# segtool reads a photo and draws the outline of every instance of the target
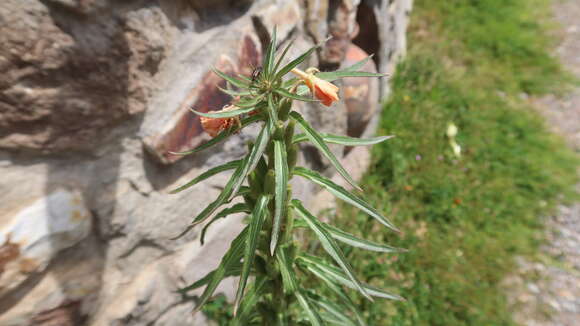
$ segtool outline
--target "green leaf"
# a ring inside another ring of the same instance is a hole
[[[343,290],[336,282],[323,274],[317,276],[326,284],[326,286],[340,298],[345,306],[347,306],[350,310],[355,316],[357,320],[359,326],[367,326],[358,309],[347,294]],[[299,264],[299,267],[303,267],[305,268],[304,264]],[[318,260],[318,259],[311,256],[307,255],[308,257],[312,257],[312,259]],[[324,263],[325,261],[319,260],[320,262]],[[298,262],[302,262],[299,259]]]
[[[261,118],[258,115],[254,116],[248,117],[241,120],[241,128],[235,124],[232,128],[227,129],[223,131],[215,137],[211,139],[207,142],[191,150],[186,151],[182,152],[170,152],[171,154],[178,155],[190,155],[211,147],[220,143],[235,133],[239,130],[251,124],[260,120]]]
[[[289,173],[287,162],[285,143],[283,140],[274,140],[275,184],[275,211],[272,230],[270,249],[271,254],[273,256],[277,245],[280,232],[280,228],[283,215],[286,211],[287,193],[287,188]]]
[[[215,270],[210,272],[203,277],[192,284],[186,287],[179,289],[178,292],[184,294],[191,291],[208,284],[213,278],[216,271]],[[224,277],[236,276],[240,275],[242,269],[242,265],[239,261],[237,262],[225,267]],[[239,258],[241,259],[241,253]]]
[[[269,119],[269,123],[273,131],[278,120],[278,114],[277,116],[278,111],[274,104],[273,96],[272,94],[268,94],[268,109]]]
[[[294,40],[291,40],[285,48],[281,55],[278,59],[276,63],[275,67],[273,71],[275,72],[279,70],[278,69],[280,65],[285,57],[287,53],[292,46],[294,42]]]
[[[251,105],[253,106],[242,108],[236,109],[228,111],[209,113],[198,112],[192,108],[190,110],[196,114],[204,117],[213,118],[226,118],[235,117],[245,113],[248,113],[254,110],[255,110],[255,105]]]
[[[300,126],[303,130],[309,139],[322,153],[334,166],[341,176],[356,189],[362,190],[360,188],[344,168],[335,156],[330,150],[322,138],[304,119],[298,112],[294,111],[290,113],[290,117],[296,121]]]
[[[302,255],[296,260],[300,263],[308,270],[318,277],[322,279],[326,277],[330,278],[334,282],[341,284],[350,288],[355,289],[356,287],[354,283],[339,269],[310,256]],[[392,294],[373,286],[363,283],[362,286],[369,295],[387,299],[404,301],[404,299],[398,295]]]
[[[213,272],[213,274],[204,291],[200,298],[199,304],[195,310],[197,312],[208,301],[215,291],[221,280],[225,277],[228,266],[231,266],[239,261],[243,253],[244,247],[248,233],[248,227],[246,227],[232,242],[229,249],[223,257],[218,267]]]
[[[346,68],[340,70],[337,72],[353,71],[357,71],[363,67],[374,55],[372,54],[354,64]]]
[[[323,72],[316,74],[316,77],[330,82],[339,79],[347,77],[384,77],[388,75],[380,73],[375,73],[360,71],[346,71],[342,70],[344,71]]]
[[[322,322],[318,313],[310,304],[310,303],[304,295],[298,285],[297,281],[295,277],[295,272],[292,267],[292,263],[290,262],[286,252],[286,248],[276,251],[276,256],[282,277],[283,281],[284,288],[287,293],[293,293],[296,297],[300,305],[306,314],[312,325],[318,325],[323,326]]]
[[[249,226],[249,232],[246,240],[246,244],[244,254],[242,271],[240,278],[234,306],[234,315],[236,315],[246,286],[248,277],[249,277],[251,268],[253,265],[260,233],[264,220],[264,216],[266,212],[267,205],[271,197],[267,195],[262,195],[254,208]]]
[[[250,209],[247,204],[243,203],[238,203],[230,207],[224,209],[214,216],[203,228],[201,232],[200,239],[201,244],[203,245],[205,241],[205,237],[206,233],[209,228],[213,223],[221,218],[227,217],[228,215],[242,213],[249,213]]]
[[[210,169],[201,174],[189,182],[171,191],[170,190],[170,194],[174,194],[184,190],[221,172],[237,168],[240,164],[242,160],[235,160],[216,167]]]
[[[360,209],[374,218],[387,227],[395,231],[400,232],[392,223],[369,204],[367,202],[346,190],[329,179],[322,176],[317,172],[301,167],[295,167],[293,170],[293,174],[303,177],[327,189],[331,193],[338,198]]]
[[[280,79],[288,73],[293,69],[300,64],[312,54],[314,50],[318,48],[318,46],[313,46],[315,47],[312,47],[304,53],[289,63],[280,70],[276,75],[276,79]]]
[[[250,87],[249,83],[228,75],[214,67],[212,67],[212,71],[225,80],[234,86],[242,89],[246,89]]]
[[[301,291],[297,291],[296,290],[295,295],[300,305],[306,314],[307,317],[313,326],[320,326],[324,325],[318,312],[313,308],[308,300],[305,296]]]
[[[241,163],[235,171],[226,185],[218,197],[196,216],[190,225],[181,233],[172,239],[177,239],[181,237],[191,230],[194,226],[203,222],[219,207],[233,198],[238,195],[238,191],[250,171],[254,170],[260,159],[268,143],[270,135],[270,128],[266,124],[257,137],[254,145],[250,153],[243,159]]]
[[[283,96],[293,100],[297,100],[307,102],[319,102],[319,100],[313,98],[292,93],[282,88],[279,88],[274,90],[277,93]]]
[[[252,92],[248,91],[237,91],[226,88],[226,89],[217,86],[218,89],[224,93],[233,97],[242,96],[251,96],[252,94]]]
[[[252,95],[252,97],[248,99],[249,98],[242,99],[234,104],[236,106],[242,108],[256,108],[259,106],[260,102],[262,102],[265,96],[265,94],[260,94],[258,95]]]
[[[255,169],[259,162],[268,144],[272,130],[271,126],[265,124],[256,139],[251,151],[243,161],[248,164],[242,165],[241,177],[235,180],[232,190],[229,195],[229,197],[237,193],[238,190],[241,186],[248,174]]]
[[[292,205],[300,216],[307,222],[309,227],[316,234],[320,241],[322,246],[325,250],[346,273],[359,292],[372,301],[372,299],[362,286],[351,267],[339,246],[334,240],[330,234],[324,227],[320,221],[307,210],[303,206],[299,200],[292,200]]]
[[[263,62],[264,66],[263,67],[263,71],[268,78],[272,72],[273,73],[276,42],[276,37],[277,31],[275,26],[272,33],[272,35],[271,40],[267,49]]]
[[[348,308],[340,306],[340,305],[330,301],[330,300],[311,291],[306,291],[305,293],[309,300],[317,306],[331,315],[335,321],[340,323],[341,325],[356,326],[356,323],[347,315],[343,312],[348,310]]]
[[[258,303],[259,299],[263,297],[266,286],[268,279],[265,277],[258,277],[256,280],[248,290],[242,301],[240,305],[239,312],[233,321],[233,326],[245,326],[252,315],[252,312],[255,311],[256,304]]]
[[[377,144],[392,138],[396,136],[382,136],[370,138],[363,138],[344,136],[330,134],[324,133],[319,134],[326,143],[331,143],[348,146],[365,146]],[[293,143],[297,143],[305,141],[309,139],[306,134],[299,134],[294,136]]]
[[[351,246],[371,251],[388,253],[389,252],[402,252],[406,250],[393,247],[387,245],[379,244],[374,242],[359,238],[349,233],[343,231],[328,224],[324,224],[325,229],[330,233],[332,237],[338,241],[342,242]]]
[[[280,267],[280,273],[282,277],[284,290],[285,294],[292,294],[299,289],[299,287],[295,278],[295,272],[293,268],[293,265],[288,256],[287,249],[283,247],[276,252],[276,259]]]

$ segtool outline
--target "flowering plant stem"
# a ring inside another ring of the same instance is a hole
[[[220,143],[249,124],[263,123],[260,131],[245,157],[210,169],[173,192],[182,191],[220,172],[234,170],[230,179],[218,197],[197,215],[181,236],[185,234],[195,226],[205,222],[200,238],[203,245],[206,229],[216,220],[238,213],[247,214],[247,225],[233,241],[217,268],[198,281],[180,290],[182,294],[206,286],[198,301],[198,309],[208,302],[221,281],[227,276],[239,276],[239,282],[234,303],[234,319],[231,325],[292,325],[308,323],[312,325],[338,324],[345,325],[365,325],[361,315],[345,292],[344,287],[355,289],[369,299],[376,297],[399,300],[399,296],[363,283],[357,278],[338,243],[383,253],[398,251],[396,248],[362,239],[320,221],[298,199],[292,199],[291,178],[298,176],[318,185],[342,200],[360,209],[385,226],[396,230],[389,220],[360,197],[316,172],[297,165],[300,143],[306,141],[312,143],[354,189],[360,189],[328,147],[327,142],[348,146],[371,145],[387,140],[389,136],[362,139],[319,133],[292,107],[295,101],[314,102],[318,101],[327,106],[339,100],[338,87],[330,82],[345,77],[379,77],[383,75],[358,70],[367,62],[368,58],[344,70],[320,73],[314,67],[303,71],[296,68],[315,51],[315,47],[281,67],[288,46],[277,60],[275,52],[276,34],[274,30],[271,43],[263,59],[263,68],[260,74],[252,79],[230,76],[218,70],[213,70],[231,85],[225,92],[235,97],[233,102],[221,110],[204,113],[191,109],[201,116],[202,127],[214,138],[198,148],[178,154],[191,154]],[[306,228],[314,233],[334,264],[324,259],[308,254],[296,240],[295,235],[298,228]],[[300,281],[306,274],[312,274],[339,297],[341,302],[333,302],[316,289],[302,287]],[[219,208],[232,202],[240,197],[244,200],[218,212]],[[298,77],[287,79],[287,73],[292,73]],[[303,133],[294,134],[298,126]]]

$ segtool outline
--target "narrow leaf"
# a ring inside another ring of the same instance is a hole
[[[311,291],[304,292],[309,300],[317,306],[323,310],[327,311],[331,316],[335,318],[334,320],[338,321],[342,325],[355,326],[356,324],[350,317],[344,313],[347,309],[347,307],[342,307],[336,303],[332,302],[326,298],[315,293]]]
[[[237,168],[241,162],[241,160],[235,160],[216,167],[210,169],[201,174],[189,182],[171,191],[170,194],[174,194],[184,190],[221,172]]]
[[[228,88],[225,89],[218,86],[217,87],[218,89],[224,93],[233,97],[242,96],[249,96],[253,94],[249,91],[238,91],[232,90]]]
[[[234,86],[239,87],[237,88],[245,89],[249,88],[249,83],[243,81],[234,77],[228,75],[214,67],[212,67],[212,71],[225,80]]]
[[[266,277],[259,277],[248,290],[241,303],[240,306],[239,312],[233,322],[233,326],[245,326],[250,317],[252,312],[255,311],[255,307],[260,298],[265,294],[263,293],[268,280]]]
[[[286,212],[287,192],[287,188],[289,171],[288,170],[285,143],[283,140],[275,140],[274,143],[275,181],[275,211],[272,230],[270,249],[271,255],[274,255],[280,232],[281,222],[284,216],[282,215]]]
[[[188,286],[180,289],[179,288],[178,292],[184,294],[208,284],[214,276],[215,270],[210,272],[200,279]],[[225,269],[224,277],[236,276],[240,275],[242,269],[242,265],[239,261],[230,266],[226,266]],[[239,258],[241,259],[241,254]]]
[[[329,289],[337,295],[342,301],[344,305],[346,305],[355,316],[357,320],[359,326],[367,326],[358,309],[350,298],[339,285],[334,280],[323,274],[317,275],[319,279],[321,279]],[[297,266],[305,268],[304,264],[300,264],[303,261],[301,260],[302,256],[298,258],[299,265]],[[321,259],[320,262],[324,263]]]
[[[276,253],[276,258],[278,262],[282,276],[284,287],[287,291],[292,292],[296,297],[300,305],[306,314],[307,317],[313,325],[319,326],[323,325],[322,321],[317,311],[312,307],[310,303],[302,292],[298,285],[297,281],[295,277],[295,272],[292,268],[291,263],[288,258],[285,250],[278,250]]]
[[[223,257],[218,267],[213,272],[213,274],[201,297],[198,305],[194,312],[197,312],[210,299],[220,282],[226,275],[227,267],[238,262],[241,257],[242,256],[245,242],[248,235],[248,226],[232,241],[230,248]]]
[[[350,77],[384,77],[388,75],[380,73],[375,73],[360,71],[346,71],[342,70],[344,71],[322,72],[315,75],[319,78],[330,82],[341,78]]]
[[[328,224],[324,224],[325,229],[330,233],[332,237],[338,241],[342,242],[351,246],[371,251],[382,252],[388,253],[389,252],[401,252],[406,250],[393,247],[387,245],[379,244],[374,242],[359,238],[349,233],[343,231]]]
[[[270,199],[270,196],[262,195],[259,199],[252,213],[251,222],[250,220],[248,235],[246,239],[246,243],[244,253],[242,272],[240,278],[234,306],[234,315],[236,315],[247,283],[251,268],[254,263],[254,259],[261,229],[264,221],[265,210]]]
[[[228,215],[242,213],[249,213],[250,209],[247,204],[243,203],[238,203],[233,206],[224,209],[213,217],[203,228],[201,232],[200,239],[201,244],[203,245],[205,241],[205,237],[206,233],[209,228],[213,223],[221,218],[227,217]]]
[[[278,114],[277,116],[278,111],[274,104],[274,102],[272,94],[268,94],[268,106],[269,122],[273,133],[276,124],[278,120]]]
[[[354,289],[356,288],[355,284],[339,269],[316,259],[312,259],[311,256],[299,256],[298,262],[302,263],[306,268],[316,276],[322,279],[325,276],[333,280],[333,281]],[[376,287],[366,284],[362,284],[362,285],[366,292],[372,296],[388,299],[405,301],[402,297],[385,291]]]
[[[293,170],[293,174],[303,177],[325,188],[336,197],[360,209],[374,218],[387,227],[395,231],[400,232],[390,221],[364,200],[351,193],[339,185],[328,179],[316,172],[302,167],[295,167]]]
[[[207,113],[199,112],[191,108],[191,111],[198,115],[205,117],[212,118],[226,118],[235,117],[245,113],[249,113],[255,109],[255,105],[251,106],[237,109],[228,111],[217,112],[209,112]]]
[[[229,193],[228,197],[232,197],[232,195],[235,195],[249,173],[255,169],[259,162],[268,144],[272,130],[271,126],[265,124],[256,139],[251,151],[244,160],[245,164],[242,167],[241,173],[241,177],[237,179],[233,183],[232,191]]]
[[[292,46],[294,42],[294,40],[291,40],[288,44],[283,51],[281,55],[278,59],[275,66],[273,71],[275,72],[279,70],[278,69],[280,65],[285,57],[287,53]]]
[[[296,290],[295,295],[300,305],[306,314],[307,317],[313,326],[320,326],[324,325],[318,312],[312,307],[310,303],[301,291],[297,291]]]
[[[256,115],[254,116],[248,117],[241,120],[241,128],[235,124],[232,128],[227,129],[223,131],[215,137],[211,139],[207,142],[191,150],[186,151],[182,152],[170,152],[171,154],[178,155],[190,155],[211,147],[220,143],[232,135],[239,130],[251,124],[260,120],[261,118]]]
[[[365,146],[377,144],[381,142],[385,141],[394,137],[395,136],[382,136],[370,138],[363,138],[343,136],[336,135],[324,133],[320,133],[320,135],[325,142],[348,146]],[[306,141],[310,138],[305,134],[299,134],[294,136],[293,143],[297,143]]]
[[[277,32],[275,27],[273,30],[271,40],[267,49],[263,62],[264,65],[263,70],[266,76],[271,76],[269,75],[273,72],[274,64],[274,60],[276,44],[276,36]]]
[[[296,121],[301,127],[309,139],[322,153],[334,166],[341,176],[350,184],[356,189],[361,190],[360,188],[344,168],[335,156],[330,150],[322,138],[298,112],[294,111],[290,113],[290,117]]]
[[[307,222],[309,227],[316,234],[320,241],[322,246],[325,250],[346,273],[359,292],[372,301],[372,299],[369,295],[363,288],[339,246],[333,239],[328,231],[324,227],[320,221],[307,210],[304,207],[299,200],[292,200],[292,205],[300,216]]]
[[[280,70],[276,75],[276,79],[280,79],[288,73],[294,68],[300,64],[312,54],[314,50],[318,48],[318,46],[313,46],[315,47],[312,47],[304,53],[295,59],[293,60],[281,69]]]
[[[279,88],[274,90],[278,94],[293,100],[297,100],[307,102],[319,102],[319,100],[313,98],[292,93],[283,88]]]

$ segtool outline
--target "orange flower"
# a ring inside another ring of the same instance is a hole
[[[317,71],[317,69],[313,68],[308,69],[306,73],[296,68],[291,71],[302,79],[305,84],[309,88],[316,98],[320,100],[325,106],[330,106],[334,102],[339,100],[338,93],[339,88],[333,84],[329,82],[319,78],[315,76],[313,72]]]
[[[241,125],[239,117],[222,118],[218,118],[200,117],[200,120],[203,128],[211,137],[215,137],[224,130],[231,128],[234,124]],[[226,105],[223,109],[219,111],[215,111],[215,113],[229,111],[239,109],[235,106],[231,105]]]

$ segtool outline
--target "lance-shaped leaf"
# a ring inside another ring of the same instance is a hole
[[[305,134],[309,139],[332,164],[343,178],[356,189],[361,190],[356,183],[344,168],[335,156],[330,150],[326,144],[323,139],[298,112],[294,111],[290,113],[290,117],[298,123],[303,130]]]
[[[330,315],[330,319],[325,318],[325,316],[321,315],[323,319],[327,319],[328,321],[332,321],[337,322],[341,325],[352,326],[358,325],[351,319],[351,317],[344,313],[349,308],[343,307],[333,302],[326,298],[311,291],[305,291],[307,298],[313,303],[321,309],[325,311]]]
[[[286,212],[287,194],[287,189],[289,174],[289,169],[288,171],[285,143],[283,140],[274,140],[275,184],[275,211],[272,230],[270,249],[271,254],[273,256],[278,242],[280,232],[281,222],[284,216],[282,215]]]
[[[280,70],[276,75],[276,79],[280,79],[300,64],[312,54],[314,50],[318,48],[318,46],[314,46],[301,55],[295,59],[293,60],[281,69]]]
[[[181,237],[187,233],[195,226],[205,221],[215,210],[228,201],[232,194],[237,194],[237,188],[234,192],[235,185],[239,182],[239,183],[243,182],[243,173],[248,164],[246,157],[236,169],[230,178],[230,179],[222,191],[215,200],[206,207],[197,215],[189,226],[181,233],[172,239],[173,240],[177,239]]]
[[[228,118],[238,116],[242,114],[251,112],[251,111],[255,110],[255,105],[259,102],[256,102],[256,103],[248,107],[241,107],[237,109],[226,111],[218,111],[205,113],[196,111],[192,108],[191,107],[191,111],[196,114],[204,117],[213,118]]]
[[[180,289],[179,288],[178,292],[184,294],[194,290],[208,284],[213,278],[216,271],[213,270],[200,279],[188,286]],[[232,276],[239,276],[241,272],[242,268],[242,264],[239,260],[243,257],[241,251],[237,261],[233,263],[229,266],[225,266],[224,278]]]
[[[252,213],[251,220],[249,226],[248,235],[246,239],[246,243],[244,253],[242,272],[240,278],[234,306],[234,315],[236,315],[247,283],[251,268],[253,265],[260,233],[264,220],[267,205],[271,197],[267,195],[262,195],[259,199]]]
[[[246,127],[248,125],[258,121],[262,118],[256,115],[254,116],[248,117],[241,120],[241,128],[239,126],[235,125],[231,128],[225,130],[220,133],[215,137],[211,139],[207,142],[193,149],[187,151],[181,152],[170,152],[171,154],[178,155],[187,155],[196,153],[203,150],[211,147],[220,143],[226,139],[242,128]]]
[[[297,213],[306,221],[309,227],[318,237],[322,246],[325,250],[346,273],[351,281],[360,292],[371,301],[373,300],[363,288],[339,246],[334,240],[328,231],[324,227],[320,221],[307,210],[304,207],[299,200],[292,200],[292,205]]]
[[[330,82],[341,78],[350,77],[384,77],[388,75],[380,73],[375,73],[360,71],[346,71],[342,70],[342,71],[327,72],[323,72],[316,74],[317,77]]]
[[[269,123],[270,127],[273,133],[275,127],[278,120],[278,111],[274,104],[273,96],[272,94],[268,94],[268,105]]]
[[[171,191],[170,194],[174,194],[184,190],[221,172],[237,168],[240,164],[242,160],[234,160],[219,166],[210,169],[201,174],[189,182]]]
[[[303,177],[327,189],[331,193],[338,198],[360,209],[374,218],[387,227],[395,231],[399,232],[399,230],[385,217],[364,200],[351,193],[337,184],[314,171],[301,167],[295,167],[293,170],[293,174]]]
[[[285,250],[279,250],[276,254],[276,259],[277,259],[281,274],[282,274],[283,284],[286,291],[294,294],[300,305],[306,314],[307,317],[313,325],[319,326],[323,325],[322,321],[317,311],[312,306],[303,293],[299,287],[297,281],[295,277],[295,273],[292,269],[292,265],[287,254]]]
[[[294,42],[294,40],[291,40],[285,48],[280,56],[277,61],[273,71],[275,72],[279,70],[278,69],[280,65],[285,57],[287,53],[292,46]]]
[[[339,70],[340,71],[357,71],[361,69],[374,55],[373,53],[365,58],[346,68]]]
[[[244,81],[228,75],[214,67],[212,67],[212,71],[225,80],[234,86],[239,88],[241,89],[245,89],[249,88],[250,84],[249,83]]]
[[[356,290],[356,286],[340,269],[316,259],[313,259],[309,256],[302,255],[296,260],[316,276],[322,279],[326,277],[330,278],[333,282],[338,283]],[[390,293],[376,287],[363,283],[362,285],[366,292],[372,296],[388,299],[404,301],[403,298],[395,294]]]
[[[245,179],[248,174],[255,169],[259,162],[267,146],[272,132],[272,128],[269,124],[265,124],[256,139],[251,151],[246,157],[243,162],[246,163],[241,165],[242,169],[241,173],[241,177],[235,180],[232,190],[228,196],[231,197],[236,194],[238,190],[241,186]]]
[[[365,146],[377,144],[392,138],[395,136],[383,136],[368,138],[362,138],[343,136],[324,133],[320,133],[320,135],[325,142],[348,146]],[[297,143],[306,141],[310,138],[305,134],[299,134],[294,136],[293,143]]]
[[[380,244],[364,239],[358,237],[327,224],[323,224],[326,230],[330,233],[332,237],[338,241],[342,242],[351,246],[371,251],[382,252],[388,253],[389,252],[402,252],[406,250],[393,247],[386,245]]]
[[[273,72],[274,66],[274,62],[276,43],[276,38],[277,32],[275,27],[273,30],[271,39],[264,57],[263,64],[263,71],[268,78]]]
[[[349,308],[349,309],[355,316],[359,326],[367,326],[358,309],[350,298],[340,286],[333,280],[325,275],[317,275],[333,293],[334,292],[341,300],[343,304]],[[305,255],[316,261],[324,263],[324,261],[315,257],[309,255]],[[307,270],[303,261],[299,260],[297,261],[299,262],[298,266],[303,268]],[[304,254],[299,257],[301,257],[306,254]]]
[[[307,102],[319,102],[319,100],[309,97],[301,95],[295,94],[297,93],[292,93],[283,88],[279,88],[274,90],[278,94],[290,99],[295,100]]]
[[[225,89],[218,86],[217,87],[218,89],[224,93],[233,97],[242,96],[251,96],[252,94],[252,92],[248,91],[237,91],[227,88],[225,88]]]
[[[243,203],[238,203],[230,207],[224,209],[213,217],[203,228],[201,232],[200,239],[201,244],[203,245],[205,241],[205,237],[206,233],[209,228],[213,223],[221,218],[227,217],[228,215],[240,213],[249,213],[250,209],[247,204]]]
[[[240,305],[239,311],[234,320],[232,326],[245,326],[255,310],[256,305],[260,298],[264,295],[264,291],[268,280],[266,277],[259,277],[248,290],[242,301]]]
[[[213,274],[200,299],[198,306],[195,310],[196,313],[210,299],[220,282],[226,275],[227,268],[235,263],[239,262],[240,258],[242,257],[248,233],[248,226],[232,241],[230,248],[223,257],[218,267],[213,272]]]

